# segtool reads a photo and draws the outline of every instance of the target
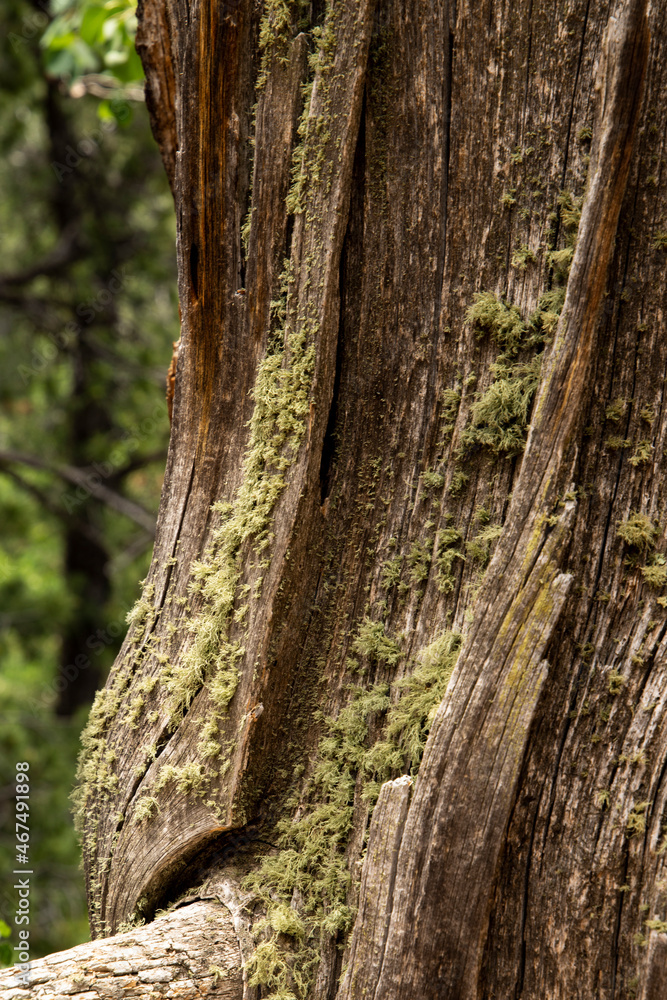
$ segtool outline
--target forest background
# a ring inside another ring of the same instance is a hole
[[[31,954],[33,958],[73,946],[89,937],[79,849],[68,808],[82,729],[95,689],[103,682],[125,632],[125,616],[137,596],[149,562],[169,432],[164,379],[178,331],[173,203],[143,101],[143,72],[133,44],[136,22],[134,0],[5,0],[0,38],[0,369],[0,762],[0,870],[6,874],[14,868],[13,779],[15,761],[28,761],[31,775],[30,858],[32,863]],[[11,878],[0,878],[0,965],[12,965],[14,891]]]

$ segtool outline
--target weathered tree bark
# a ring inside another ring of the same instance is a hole
[[[664,388],[667,371],[664,270],[667,245],[665,5],[633,0],[596,8],[586,0],[517,6],[348,0],[326,6],[144,0],[140,37],[153,120],[176,201],[182,327],[171,443],[152,566],[123,648],[85,734],[78,799],[94,935],[113,934],[125,920],[146,919],[211,877],[242,879],[253,941],[244,943],[245,989],[280,998],[447,998],[451,1000],[659,997],[667,974],[665,607]]]

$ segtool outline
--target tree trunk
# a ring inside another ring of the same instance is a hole
[[[94,935],[112,934],[126,920],[147,919],[211,877],[240,879],[252,935],[237,995],[331,999],[658,998],[667,970],[665,606],[664,388],[667,371],[664,277],[667,216],[663,121],[667,103],[664,5],[628,0],[608,10],[575,0],[566,5],[412,4],[363,0],[320,6],[143,0],[138,46],[146,68],[149,106],[176,202],[182,328],[170,447],[153,563],[121,652],[84,735],[78,802]]]

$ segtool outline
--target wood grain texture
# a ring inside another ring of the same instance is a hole
[[[374,811],[369,831],[367,850],[363,865],[359,895],[359,907],[354,932],[351,939],[346,971],[337,995],[337,1000],[366,1000],[374,993],[384,951],[384,945],[389,928],[393,890],[396,877],[400,846],[412,792],[412,780],[406,776],[383,784]]]
[[[571,487],[574,458],[571,447],[585,397],[601,301],[629,171],[648,53],[646,3],[625,4],[610,24],[600,75],[604,82],[596,147],[563,309],[541,381],[526,448],[503,535],[478,597],[475,620],[427,744],[402,844],[391,924],[375,997],[379,1000],[413,997],[415,993],[468,1000],[479,996],[483,953],[488,930],[492,886],[504,840],[535,709],[546,674],[543,661],[573,579],[562,571],[575,505],[567,502],[551,532],[546,520],[557,512],[559,495]]]

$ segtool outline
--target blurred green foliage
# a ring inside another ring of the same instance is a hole
[[[89,0],[83,3],[78,0],[54,0],[49,8],[53,18],[41,37],[40,44],[45,53],[44,68],[48,74],[73,80],[87,73],[105,71],[111,75],[120,83],[129,83],[142,80],[143,72],[139,58],[134,48],[134,38],[137,26],[135,11],[136,3],[129,0]]]
[[[147,569],[169,433],[163,382],[178,329],[175,272],[173,204],[141,98],[141,67],[132,44],[136,23],[133,3],[4,0],[5,30],[0,37],[0,226],[2,237],[0,270],[0,864],[0,965],[9,963],[17,939],[15,878],[14,763],[24,760],[30,764],[31,958],[69,947],[88,937],[82,874],[68,800],[75,770],[79,734],[95,684],[101,683],[125,632],[125,613],[137,596],[137,582]]]

